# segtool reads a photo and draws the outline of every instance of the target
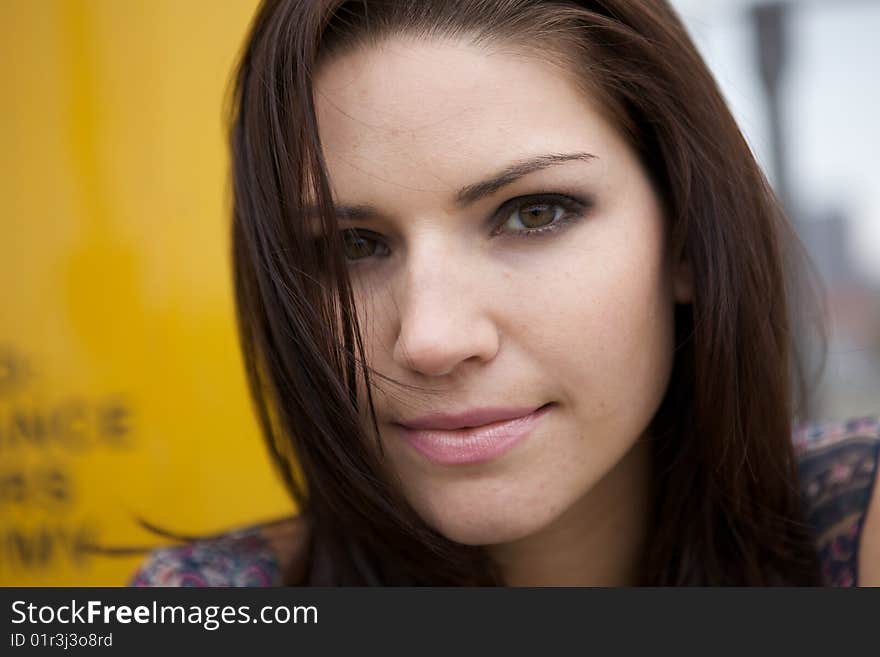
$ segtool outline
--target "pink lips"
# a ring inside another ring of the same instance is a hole
[[[437,464],[450,465],[484,462],[499,456],[527,437],[531,431],[551,408],[551,403],[538,408],[496,408],[476,409],[458,414],[433,414],[409,420],[399,426],[403,438],[429,460]]]

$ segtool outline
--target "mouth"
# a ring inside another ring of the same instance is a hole
[[[456,414],[434,414],[397,424],[401,437],[413,448],[432,463],[443,465],[461,465],[487,462],[499,457],[526,439],[556,404],[549,403],[537,408],[498,408],[474,409]]]

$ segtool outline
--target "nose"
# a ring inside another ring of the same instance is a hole
[[[491,301],[484,276],[482,281],[475,268],[448,255],[444,256],[435,250],[430,254],[413,254],[406,264],[403,282],[395,299],[400,323],[392,356],[397,364],[426,376],[437,377],[451,375],[465,362],[490,362],[498,352],[500,341],[498,327],[492,318]]]

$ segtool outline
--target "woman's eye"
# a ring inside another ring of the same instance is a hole
[[[492,232],[493,236],[506,233],[512,236],[535,236],[557,230],[580,217],[584,210],[591,206],[591,201],[580,201],[567,196],[555,194],[551,195],[545,195],[515,198],[504,204],[496,213],[496,227]],[[390,249],[380,236],[368,230],[349,228],[341,231],[344,257],[350,262],[366,260],[376,257],[384,257],[390,255]]]
[[[501,220],[497,232],[525,235],[541,233],[556,229],[576,218],[583,208],[583,204],[575,202],[573,198],[555,197],[515,199],[500,210]]]
[[[504,225],[515,230],[521,227],[528,229],[540,228],[552,223],[560,218],[565,213],[565,209],[558,204],[550,203],[538,203],[518,206],[510,215]]]
[[[347,229],[342,231],[343,251],[346,258],[353,261],[379,255],[384,255],[383,249],[388,249],[384,245],[376,239],[370,236],[371,234],[367,231],[360,231],[356,229]]]

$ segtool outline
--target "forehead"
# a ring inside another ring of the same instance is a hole
[[[334,186],[355,184],[365,176],[378,180],[409,181],[415,189],[442,189],[498,167],[500,160],[511,160],[538,154],[579,150],[605,153],[624,147],[581,86],[565,67],[555,62],[549,52],[546,58],[513,50],[490,49],[461,42],[396,38],[334,58],[322,65],[315,79],[316,107],[321,138]]]

